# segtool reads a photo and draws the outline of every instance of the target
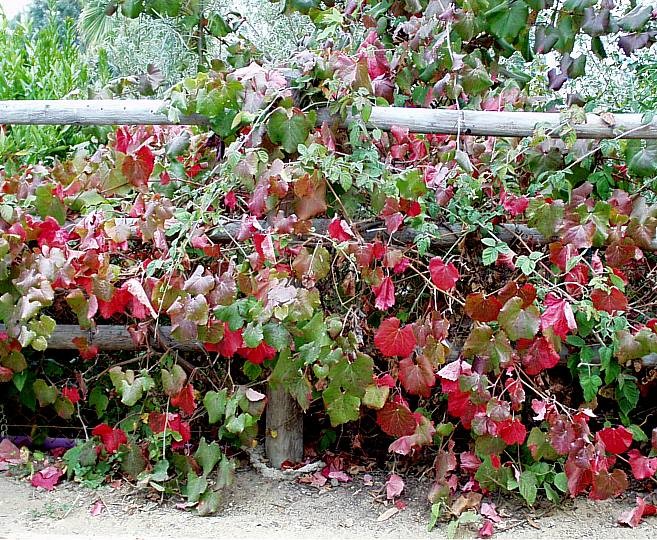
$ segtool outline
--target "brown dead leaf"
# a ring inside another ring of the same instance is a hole
[[[469,493],[459,496],[452,506],[451,511],[456,517],[460,516],[464,511],[471,509],[478,510],[480,504],[482,499],[482,494],[473,492],[469,492]]]

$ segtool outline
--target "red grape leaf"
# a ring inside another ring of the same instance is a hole
[[[497,320],[497,317],[502,307],[501,302],[494,296],[485,297],[483,293],[474,293],[467,295],[465,303],[465,313],[472,319],[479,322],[491,322]]]
[[[204,343],[204,347],[211,352],[216,352],[226,358],[230,358],[235,355],[238,350],[244,347],[244,344],[242,336],[243,331],[241,328],[235,331],[231,331],[228,324],[225,321],[224,326],[223,339],[217,343]]]
[[[416,339],[412,328],[409,324],[400,329],[400,321],[394,316],[383,321],[379,327],[374,337],[374,344],[384,356],[395,356],[408,357],[413,351],[416,344]]]
[[[71,340],[78,349],[81,358],[85,360],[92,360],[97,357],[99,353],[99,349],[97,345],[89,345],[88,340],[86,336],[77,336]]]
[[[578,297],[583,293],[584,287],[589,281],[589,268],[584,264],[580,263],[573,267],[571,271],[565,274],[564,279],[566,290],[571,296]]]
[[[489,538],[493,535],[494,531],[494,525],[493,521],[489,519],[485,519],[483,523],[478,532],[478,536],[481,538]]]
[[[127,155],[124,159],[122,165],[122,171],[128,181],[135,187],[142,187],[147,185],[154,168],[155,156],[149,147],[143,146],[133,155]]]
[[[186,415],[190,416],[196,409],[194,390],[192,384],[187,384],[182,387],[179,393],[171,398],[171,404],[175,407],[180,408]]]
[[[634,449],[628,452],[628,458],[634,477],[639,480],[650,478],[657,472],[657,457],[648,458],[648,457],[643,456],[638,450]]]
[[[300,220],[306,220],[325,212],[327,208],[326,199],[326,184],[323,178],[315,174],[312,177],[307,174],[295,181],[294,188],[294,192],[297,197],[295,204],[295,210],[297,215]]]
[[[387,402],[382,409],[377,412],[377,422],[383,431],[389,435],[396,437],[402,437],[408,435],[412,435],[416,430],[417,422],[413,414],[407,406],[401,403]]]
[[[425,355],[417,355],[417,364],[409,357],[402,359],[399,364],[399,379],[402,385],[410,394],[428,398],[431,394],[431,389],[435,384],[436,377],[430,360]]]
[[[609,498],[618,496],[627,490],[629,484],[627,476],[625,472],[619,469],[615,469],[611,474],[607,471],[603,470],[593,476],[592,487],[589,497],[593,500],[604,500]]]
[[[330,237],[340,242],[348,241],[354,237],[354,234],[348,223],[344,220],[342,220],[338,217],[333,218],[328,227],[328,233]]]
[[[395,290],[393,280],[388,276],[386,276],[379,285],[372,288],[375,295],[375,307],[381,310],[386,310],[395,305]]]
[[[597,438],[603,442],[606,451],[613,454],[620,454],[628,450],[632,442],[633,438],[631,431],[622,426],[615,428],[604,428],[597,433]]]
[[[276,349],[268,344],[263,340],[259,345],[254,348],[243,347],[237,350],[237,354],[238,354],[248,361],[254,364],[262,364],[265,360],[274,358],[277,352]]]
[[[431,275],[431,279],[438,289],[445,291],[453,289],[460,276],[458,271],[454,264],[452,263],[445,264],[441,257],[433,257],[429,264],[429,270]]]
[[[568,490],[572,497],[576,497],[580,493],[581,493],[591,484],[592,480],[593,474],[590,468],[582,468],[577,466],[573,459],[568,459],[565,464],[564,469],[567,479]]]
[[[521,445],[525,441],[526,435],[526,428],[519,419],[510,419],[510,418],[499,423],[498,422],[497,429],[498,435],[502,438],[507,445],[511,445],[516,444]]]
[[[571,244],[567,244],[565,245],[560,242],[552,242],[549,246],[550,255],[549,256],[549,261],[556,265],[560,270],[565,272],[567,267],[567,263],[574,257],[578,255],[578,250]]]
[[[573,224],[575,225],[566,224],[562,229],[562,239],[565,244],[571,244],[578,249],[587,249],[592,246],[593,238],[596,231],[596,226],[593,221],[589,221],[583,224]]]
[[[95,427],[92,431],[92,435],[99,436],[104,447],[107,453],[113,453],[117,452],[121,444],[127,443],[127,437],[124,431],[118,428],[112,428],[108,425],[103,423]]]
[[[545,298],[544,303],[546,308],[541,317],[540,326],[543,333],[547,328],[552,328],[555,334],[562,338],[566,337],[568,333],[577,330],[577,325],[571,305],[564,299],[559,298],[556,294],[550,292]]]
[[[546,369],[550,369],[554,367],[558,364],[560,357],[559,353],[555,349],[552,343],[545,337],[539,337],[533,341],[522,357],[522,364],[525,370],[528,375],[536,375]]]
[[[124,314],[133,297],[127,289],[123,288],[115,289],[109,301],[105,301],[100,298],[98,299],[100,315],[107,320],[117,313]]]
[[[609,293],[601,289],[595,289],[591,294],[591,299],[594,307],[598,310],[613,314],[616,312],[626,311],[628,306],[628,301],[625,295],[616,287],[612,287]]]

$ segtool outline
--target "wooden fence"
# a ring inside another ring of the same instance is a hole
[[[166,113],[166,102],[161,100],[55,100],[51,101],[0,101],[0,124],[48,125],[169,125],[176,123],[187,125],[208,125],[208,119],[200,115],[182,116],[179,122],[172,121]],[[558,137],[565,125],[564,117],[557,113],[501,112],[418,109],[386,107],[373,107],[368,125],[386,130],[394,126],[406,128],[412,133],[435,133],[455,135],[482,135],[520,137],[531,136],[539,126],[550,136]],[[281,389],[268,388],[266,451],[273,466],[278,467],[285,461],[301,461],[303,453],[303,417],[295,401]],[[586,122],[573,125],[578,138],[599,139],[622,138],[657,139],[657,125],[644,122],[642,116],[637,114],[587,114]],[[48,344],[51,349],[75,349],[72,339],[76,337],[91,337],[91,343],[105,351],[137,349],[126,327],[103,325],[96,327],[92,334],[73,325],[58,325]],[[162,327],[152,337],[154,345],[182,350],[202,351],[202,344],[194,342],[179,343],[172,339],[170,327]],[[539,243],[547,242],[536,230],[516,225],[504,225],[499,232],[500,239],[507,241],[519,237]],[[234,238],[239,228],[239,222],[224,222],[212,233],[215,241],[226,241]],[[463,232],[460,228],[444,225],[439,228],[439,234],[435,239],[436,244],[451,245]],[[370,222],[358,225],[357,232],[367,239],[385,231],[380,222]],[[402,230],[394,235],[398,241],[411,241],[416,232]],[[329,220],[316,219],[312,221],[316,232],[325,233]]]
[[[407,128],[412,133],[435,133],[455,135],[480,135],[522,137],[532,136],[537,127],[543,128],[547,134],[553,137],[559,137],[565,125],[565,117],[558,113],[512,112],[382,107],[374,106],[368,124],[372,127],[388,130],[393,126]],[[67,100],[27,101],[0,101],[0,124],[60,125],[171,125],[177,123],[188,125],[208,125],[208,119],[200,115],[184,116],[176,123],[167,116],[167,103],[162,100]],[[578,138],[593,139],[629,138],[640,139],[657,139],[657,123],[645,123],[642,114],[605,114],[586,114],[586,123],[574,123],[573,127]],[[326,114],[320,114],[318,118],[326,118]]]

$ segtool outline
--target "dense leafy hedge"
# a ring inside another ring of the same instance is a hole
[[[644,143],[576,141],[572,125],[583,113],[577,106],[565,112],[559,138],[553,139],[539,126],[534,137],[523,140],[467,136],[418,135],[396,125],[388,133],[365,127],[373,102],[417,107],[434,101],[457,108],[517,109],[528,102],[521,73],[510,73],[502,59],[516,50],[525,57],[554,48],[565,56],[557,78],[575,77],[580,63],[570,57],[577,33],[589,34],[594,52],[600,53],[602,33],[640,30],[651,18],[640,7],[622,19],[586,2],[568,2],[560,8],[518,0],[511,3],[353,2],[344,10],[288,3],[310,12],[327,47],[297,57],[298,77],[233,58],[231,64],[182,82],[170,91],[170,115],[197,112],[211,117],[213,134],[199,134],[186,129],[119,129],[109,146],[51,169],[33,168],[2,178],[2,288],[0,315],[6,326],[0,374],[9,398],[35,410],[51,406],[62,419],[96,416],[92,439],[67,454],[70,473],[95,482],[116,468],[159,490],[179,490],[203,513],[214,511],[231,473],[228,446],[252,444],[265,398],[254,386],[265,381],[284,386],[306,411],[321,402],[332,427],[373,419],[388,438],[389,452],[399,456],[421,455],[435,459],[435,480],[430,495],[436,517],[457,491],[518,491],[531,506],[540,492],[553,501],[587,492],[593,500],[618,495],[629,487],[628,470],[639,481],[655,475],[657,434],[637,412],[641,394],[651,392],[657,343],[654,290],[657,217],[654,147]],[[171,324],[177,339],[202,341],[207,354],[193,358],[154,347],[134,359],[99,356],[92,343],[79,339],[79,358],[64,363],[29,351],[44,351],[55,323],[73,317],[83,329],[106,323],[126,323],[137,343],[148,343],[154,325]],[[330,119],[318,124],[315,109],[327,105],[336,116],[354,115],[348,129]],[[628,54],[653,35],[636,33],[619,39]],[[539,24],[532,42],[526,26],[553,13],[551,23]],[[356,21],[368,29],[361,43],[349,32]],[[366,434],[354,424],[353,443],[361,447]],[[191,429],[205,435],[198,448]]]

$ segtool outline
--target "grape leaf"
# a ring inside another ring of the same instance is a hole
[[[416,339],[412,327],[409,325],[400,328],[400,321],[394,316],[383,321],[380,325],[374,337],[374,344],[384,356],[395,356],[408,357],[413,351],[416,344]]]

